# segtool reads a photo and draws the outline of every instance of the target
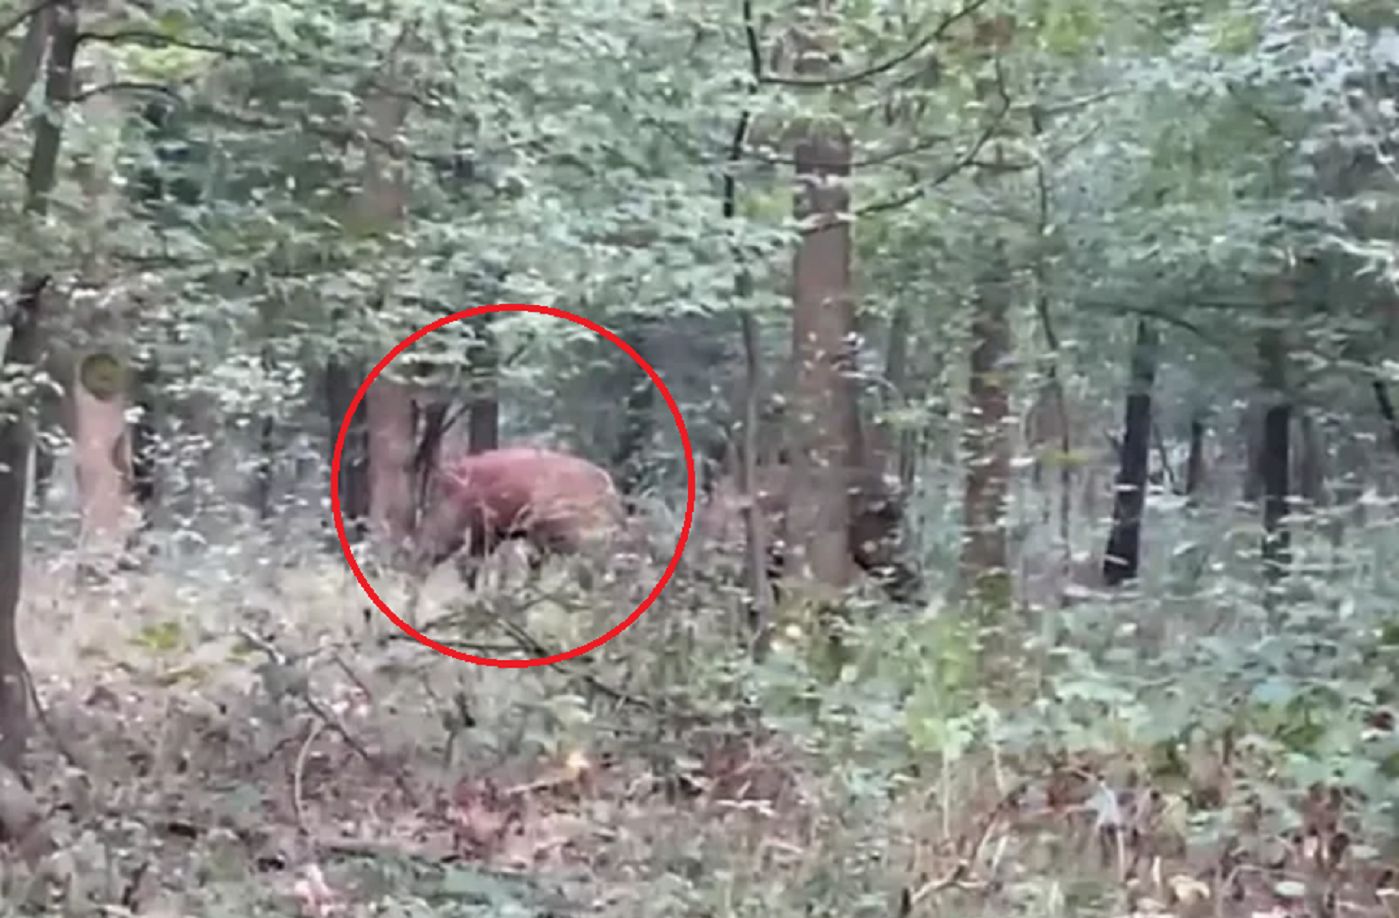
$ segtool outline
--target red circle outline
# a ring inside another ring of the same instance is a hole
[[[655,369],[626,342],[596,322],[561,309],[533,304],[492,304],[467,309],[435,320],[416,331],[391,349],[370,372],[353,397],[340,426],[332,457],[330,487],[331,510],[340,544],[353,574],[375,606],[402,630],[426,646],[452,658],[480,665],[504,668],[524,668],[556,664],[582,655],[610,641],[627,629],[655,602],[677,569],[688,541],[696,504],[696,471],[692,445],[679,406]],[[605,634],[581,646],[545,657],[521,660],[480,657],[446,646],[423,635],[396,615],[375,591],[355,560],[345,529],[339,490],[340,468],[350,422],[370,387],[386,367],[406,349],[430,333],[466,318],[496,312],[526,312],[566,319],[601,336],[619,348],[641,367],[658,389],[675,420],[683,448],[687,473],[687,503],[685,517],[674,555],[656,585],[628,617]]]

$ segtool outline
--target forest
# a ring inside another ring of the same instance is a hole
[[[1399,918],[1399,6],[1383,0],[0,0],[0,916],[459,916]]]

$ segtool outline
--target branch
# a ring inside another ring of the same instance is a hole
[[[246,52],[224,45],[180,39],[149,30],[133,29],[125,29],[114,32],[81,32],[78,37],[80,43],[92,41],[114,44],[135,44],[150,48],[173,47],[216,54],[227,57],[235,57],[246,56]]]
[[[108,93],[121,92],[150,93],[165,96],[179,102],[184,102],[177,92],[165,85],[140,81],[130,81],[120,80],[93,86],[73,94],[70,101],[77,103],[87,100],[95,96]]]
[[[972,0],[959,10],[946,17],[936,28],[902,52],[882,62],[874,64],[855,72],[821,77],[792,77],[770,76],[761,77],[761,82],[777,85],[804,87],[827,87],[857,82],[888,71],[912,58],[940,39],[957,22],[969,16],[985,4],[988,0]]]
[[[959,157],[946,167],[929,182],[916,188],[911,192],[889,200],[874,203],[855,212],[855,217],[862,217],[902,207],[920,199],[932,189],[946,182],[963,169],[975,164],[977,155],[998,129],[1009,111],[1010,106],[1006,103],[968,149]]]

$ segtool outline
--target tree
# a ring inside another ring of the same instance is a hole
[[[17,625],[24,555],[25,500],[33,438],[29,386],[20,386],[7,392],[5,416],[0,422],[0,765],[19,772],[30,733],[29,702],[31,688],[19,643]],[[49,197],[56,186],[60,147],[63,139],[62,115],[74,98],[74,66],[77,48],[78,25],[76,3],[62,0],[31,11],[30,34],[44,35],[48,41],[47,70],[43,93],[50,114],[37,118],[25,178],[24,215],[36,226],[48,211]],[[49,273],[31,268],[21,276],[4,351],[3,367],[25,382],[40,361],[44,345],[40,332],[45,296],[51,277]],[[25,87],[14,85],[6,87],[7,94],[24,95]]]
[[[1129,386],[1123,425],[1123,433],[1118,445],[1119,469],[1116,479],[1111,527],[1103,562],[1103,576],[1108,586],[1117,586],[1138,576],[1142,519],[1146,501],[1152,421],[1152,388],[1156,378],[1159,343],[1156,333],[1148,321],[1137,322],[1137,334],[1131,357]]]

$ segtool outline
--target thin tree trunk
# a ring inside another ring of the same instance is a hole
[[[963,499],[963,543],[961,555],[961,574],[966,594],[994,604],[1007,597],[1009,572],[1007,534],[1005,517],[1010,482],[1011,446],[1006,421],[1009,415],[1009,392],[1004,377],[1012,349],[1009,319],[1010,283],[999,245],[993,242],[994,251],[980,282],[972,321],[968,410],[964,439],[967,465]]]
[[[131,493],[141,511],[143,527],[148,528],[154,524],[153,518],[157,497],[157,457],[159,446],[157,439],[158,422],[156,403],[156,391],[159,381],[159,369],[153,358],[139,369],[136,376],[135,401],[140,410],[140,415],[133,425],[131,442],[132,464]]]
[[[1264,424],[1262,473],[1264,497],[1264,525],[1263,556],[1265,573],[1269,582],[1274,583],[1282,578],[1290,561],[1290,534],[1285,524],[1288,513],[1289,475],[1289,460],[1291,404],[1284,402],[1270,407],[1265,414]]]
[[[364,406],[363,402],[350,421],[341,460],[339,488],[341,500],[341,508],[347,534],[353,541],[361,541],[366,534],[369,509],[369,472],[368,439]],[[338,360],[332,359],[325,370],[326,408],[331,438],[330,445],[332,449],[337,435],[361,377]]]
[[[738,488],[743,498],[743,514],[745,541],[745,572],[752,604],[751,623],[754,635],[753,652],[755,659],[763,660],[770,645],[774,600],[773,588],[768,575],[768,563],[771,545],[765,512],[755,493],[758,474],[759,414],[762,381],[756,322],[751,313],[745,312],[740,317],[747,375],[744,409],[743,441],[738,469]]]
[[[1115,586],[1137,577],[1140,564],[1141,523],[1145,502],[1152,424],[1151,391],[1155,380],[1157,361],[1157,338],[1149,323],[1140,321],[1131,362],[1131,379],[1125,412],[1124,427],[1114,501],[1113,519],[1103,564],[1103,575],[1108,586]]]
[[[889,327],[885,375],[899,408],[906,408],[914,394],[909,378],[909,354],[913,340],[911,309],[901,304],[895,311]],[[919,444],[925,432],[922,425],[914,427],[905,419],[893,426],[896,472],[900,494],[905,501],[915,486]]]
[[[34,438],[27,405],[19,404],[0,423],[0,764],[19,774],[31,729],[28,703],[30,687],[18,639],[18,608],[21,594],[24,551],[24,519],[28,464]],[[56,0],[50,7],[53,23],[45,90],[47,112],[34,120],[34,139],[26,172],[25,214],[31,219],[41,219],[48,209],[48,201],[55,185],[64,113],[73,95],[73,68],[77,47],[77,13],[74,0]],[[21,277],[10,322],[11,330],[2,361],[8,373],[28,374],[39,360],[43,346],[40,325],[43,294],[50,277],[28,271]]]
[[[1271,401],[1264,414],[1259,466],[1264,501],[1263,516],[1264,535],[1262,549],[1265,580],[1271,588],[1281,581],[1290,563],[1290,534],[1286,522],[1288,511],[1292,402],[1286,386],[1286,346],[1282,330],[1268,327],[1260,336],[1259,349],[1264,387]]]
[[[1372,386],[1377,406],[1388,433],[1390,443],[1395,452],[1399,454],[1399,422],[1386,385],[1382,380],[1377,379],[1372,382]]]
[[[980,616],[994,615],[1008,604],[1012,596],[1006,523],[1012,454],[1007,373],[1010,369],[1013,347],[1010,319],[1012,277],[1003,239],[992,236],[977,244],[981,263],[971,321],[971,347],[967,410],[962,442],[966,463],[963,503],[963,537],[959,566],[962,592],[978,606]],[[1004,102],[1004,89],[996,59],[1009,47],[1014,37],[1014,23],[1008,16],[992,16],[977,20],[974,26],[975,54],[997,75],[978,78],[975,93],[986,105],[986,119]],[[1004,128],[989,120],[985,160],[989,166],[977,172],[976,180],[987,196],[999,196],[1005,173],[999,168],[1005,161]]]
[[[1205,473],[1204,441],[1206,430],[1205,421],[1197,414],[1190,422],[1190,437],[1184,488],[1184,493],[1190,500],[1192,504],[1198,502],[1200,492],[1204,484]]]
[[[755,494],[761,438],[761,403],[764,391],[757,322],[750,310],[740,312],[740,325],[746,369],[743,397],[742,441],[738,448],[738,462],[733,470],[744,505],[745,572],[750,598],[750,623],[753,633],[751,652],[756,661],[764,659],[770,648],[775,597],[769,574],[769,560],[772,546],[767,513]],[[731,141],[726,172],[723,179],[722,216],[728,221],[737,217],[737,179],[734,171],[742,157],[752,114],[745,109],[740,117]],[[756,29],[753,21],[751,0],[745,0],[743,7],[745,31],[749,46],[749,64],[754,83],[749,92],[755,92],[762,78],[762,66]],[[745,299],[751,294],[751,278],[736,251],[735,298]],[[727,455],[732,456],[734,451],[731,442]]]
[[[259,520],[266,521],[273,517],[273,493],[276,464],[276,420],[269,406],[257,421],[251,502]],[[274,358],[270,345],[264,345],[260,358],[261,367],[264,377],[270,377],[274,371]],[[271,322],[269,316],[264,315],[262,334],[266,336],[271,334]]]
[[[500,440],[499,423],[499,347],[493,331],[491,314],[476,317],[472,327],[475,339],[471,347],[469,364],[470,386],[467,405],[468,419],[468,451],[473,454],[498,449]]]
[[[412,462],[415,448],[413,392],[407,383],[381,377],[370,388],[366,396],[369,446],[370,495],[370,518],[373,535],[394,549],[404,545],[412,530],[414,518]]]

